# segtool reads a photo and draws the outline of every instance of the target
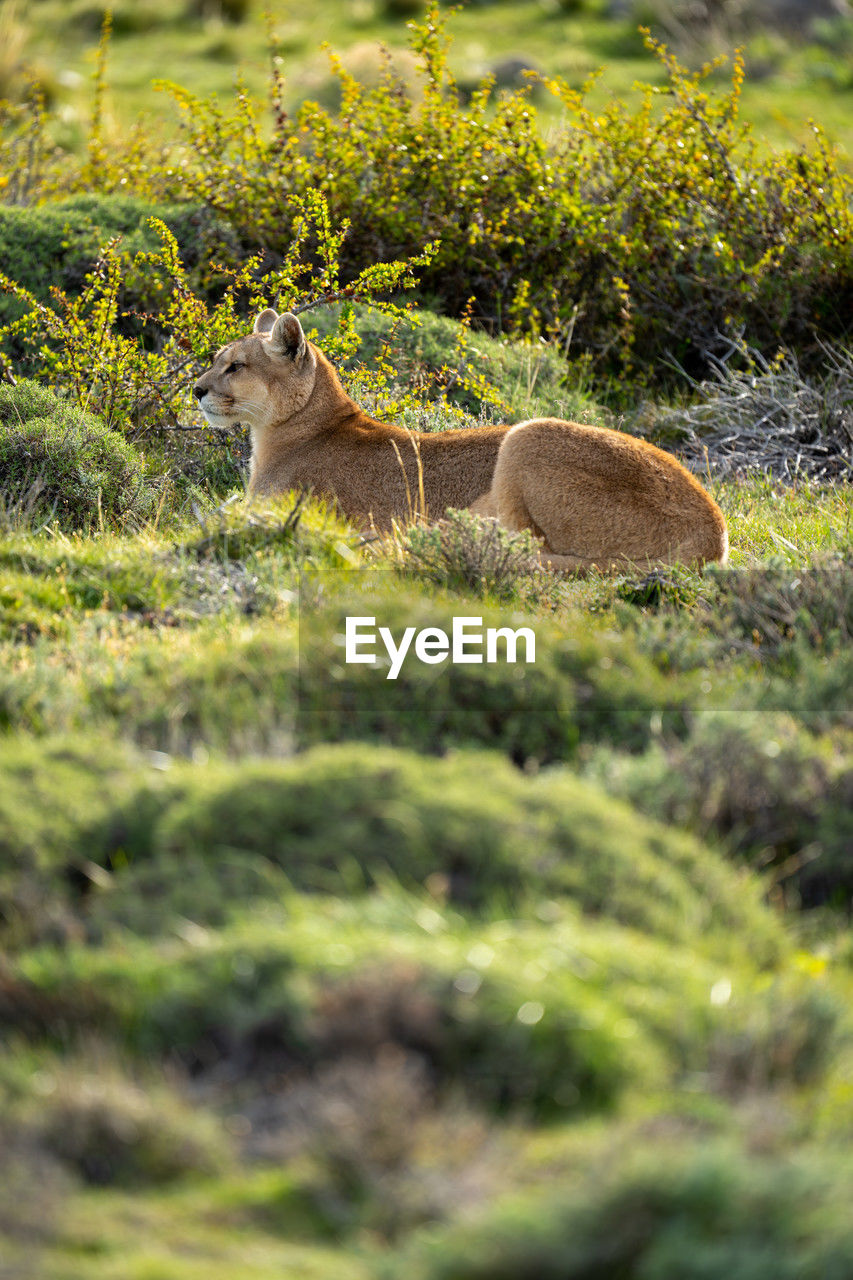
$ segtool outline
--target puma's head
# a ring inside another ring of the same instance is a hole
[[[205,418],[211,426],[224,429],[240,423],[251,428],[261,429],[274,422],[285,422],[306,405],[314,388],[317,364],[315,352],[306,340],[298,318],[289,312],[280,315],[268,308],[257,317],[253,333],[226,345],[217,354],[211,367],[200,377],[192,392]]]

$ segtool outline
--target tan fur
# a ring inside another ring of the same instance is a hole
[[[420,485],[429,518],[437,518],[449,507],[468,507],[515,530],[529,529],[543,541],[542,560],[552,568],[572,570],[681,562],[694,565],[727,558],[727,531],[722,513],[694,477],[674,458],[650,444],[615,431],[552,419],[431,433],[414,433],[369,417],[347,396],[331,364],[314,345],[306,341],[297,317],[268,310],[257,318],[254,333],[223,347],[193,392],[212,426],[248,425],[253,440],[249,494],[270,495],[301,487],[334,498],[345,516],[384,530],[420,509]]]

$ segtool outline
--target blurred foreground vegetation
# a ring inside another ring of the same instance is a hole
[[[573,117],[575,150],[548,150],[551,124],[521,91],[472,101],[452,87],[436,25],[413,38],[432,75],[423,100],[354,84],[303,116],[308,142],[259,127],[246,173],[234,151],[257,104],[239,99],[226,124],[194,103],[199,165],[181,180],[124,128],[103,128],[20,181],[21,133],[8,132],[0,243],[2,345],[8,372],[0,404],[0,1276],[80,1280],[216,1280],[234,1277],[655,1280],[841,1280],[853,1270],[853,1024],[851,415],[849,179],[830,143],[772,157],[739,135],[740,69],[726,85],[629,46],[651,77],[667,72],[671,93],[645,116],[581,104],[566,80],[556,94]],[[193,374],[267,303],[297,306],[361,403],[420,429],[549,414],[626,429],[684,454],[726,511],[732,547],[729,567],[575,578],[542,576],[525,540],[462,513],[369,540],[310,495],[247,506],[242,497],[248,440],[203,429],[186,409]],[[388,626],[445,626],[458,614],[536,628],[536,666],[404,667],[396,682],[340,661],[343,618],[367,612]],[[569,23],[626,38],[601,7],[472,5],[457,21]],[[172,33],[202,41],[244,39],[243,6],[188,6]],[[114,52],[161,40],[166,11],[115,6]],[[432,168],[396,163],[414,138],[425,162],[453,143],[452,199]],[[493,190],[468,197],[464,236],[451,225],[477,150]],[[347,6],[370,39],[408,5]],[[276,222],[272,186],[287,170],[275,138],[295,162],[286,219]],[[355,146],[371,152],[359,185],[345,164],[316,175]],[[529,175],[562,165],[551,198],[533,194]],[[360,137],[347,124],[346,95],[368,120]],[[66,17],[39,0],[60,35]]]

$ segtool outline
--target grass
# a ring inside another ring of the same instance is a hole
[[[158,1275],[175,1280],[227,1279],[236,1273],[261,1280],[276,1278],[321,1280],[332,1273],[346,1280],[366,1280],[372,1270],[364,1249],[341,1250],[332,1243],[300,1239],[308,1196],[291,1177],[278,1171],[260,1170],[253,1174],[205,1180],[188,1187],[153,1193],[79,1192],[69,1206],[68,1225],[42,1262],[45,1274],[60,1280],[125,1280],[149,1280]],[[297,1238],[288,1238],[291,1222]]]
[[[794,569],[806,566],[822,553],[835,551],[847,555],[853,536],[851,521],[853,506],[849,486],[842,484],[822,486],[804,482],[791,486],[776,485],[768,479],[758,478],[748,483],[719,486],[718,497],[730,527],[730,563],[735,567],[746,567],[777,559]]]

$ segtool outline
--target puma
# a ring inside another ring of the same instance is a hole
[[[727,559],[727,530],[722,512],[698,482],[677,460],[655,446],[616,431],[544,417],[518,424],[415,433],[370,417],[348,396],[328,359],[306,338],[297,316],[268,309],[258,316],[252,333],[223,347],[193,390],[206,421],[216,428],[248,425],[252,443],[249,495],[271,495],[302,487],[332,498],[351,520],[383,530],[410,519],[423,500],[428,517],[437,518],[450,506],[493,517],[512,530],[529,529],[542,542],[541,561],[556,570],[609,569],[627,565],[700,564]]]

